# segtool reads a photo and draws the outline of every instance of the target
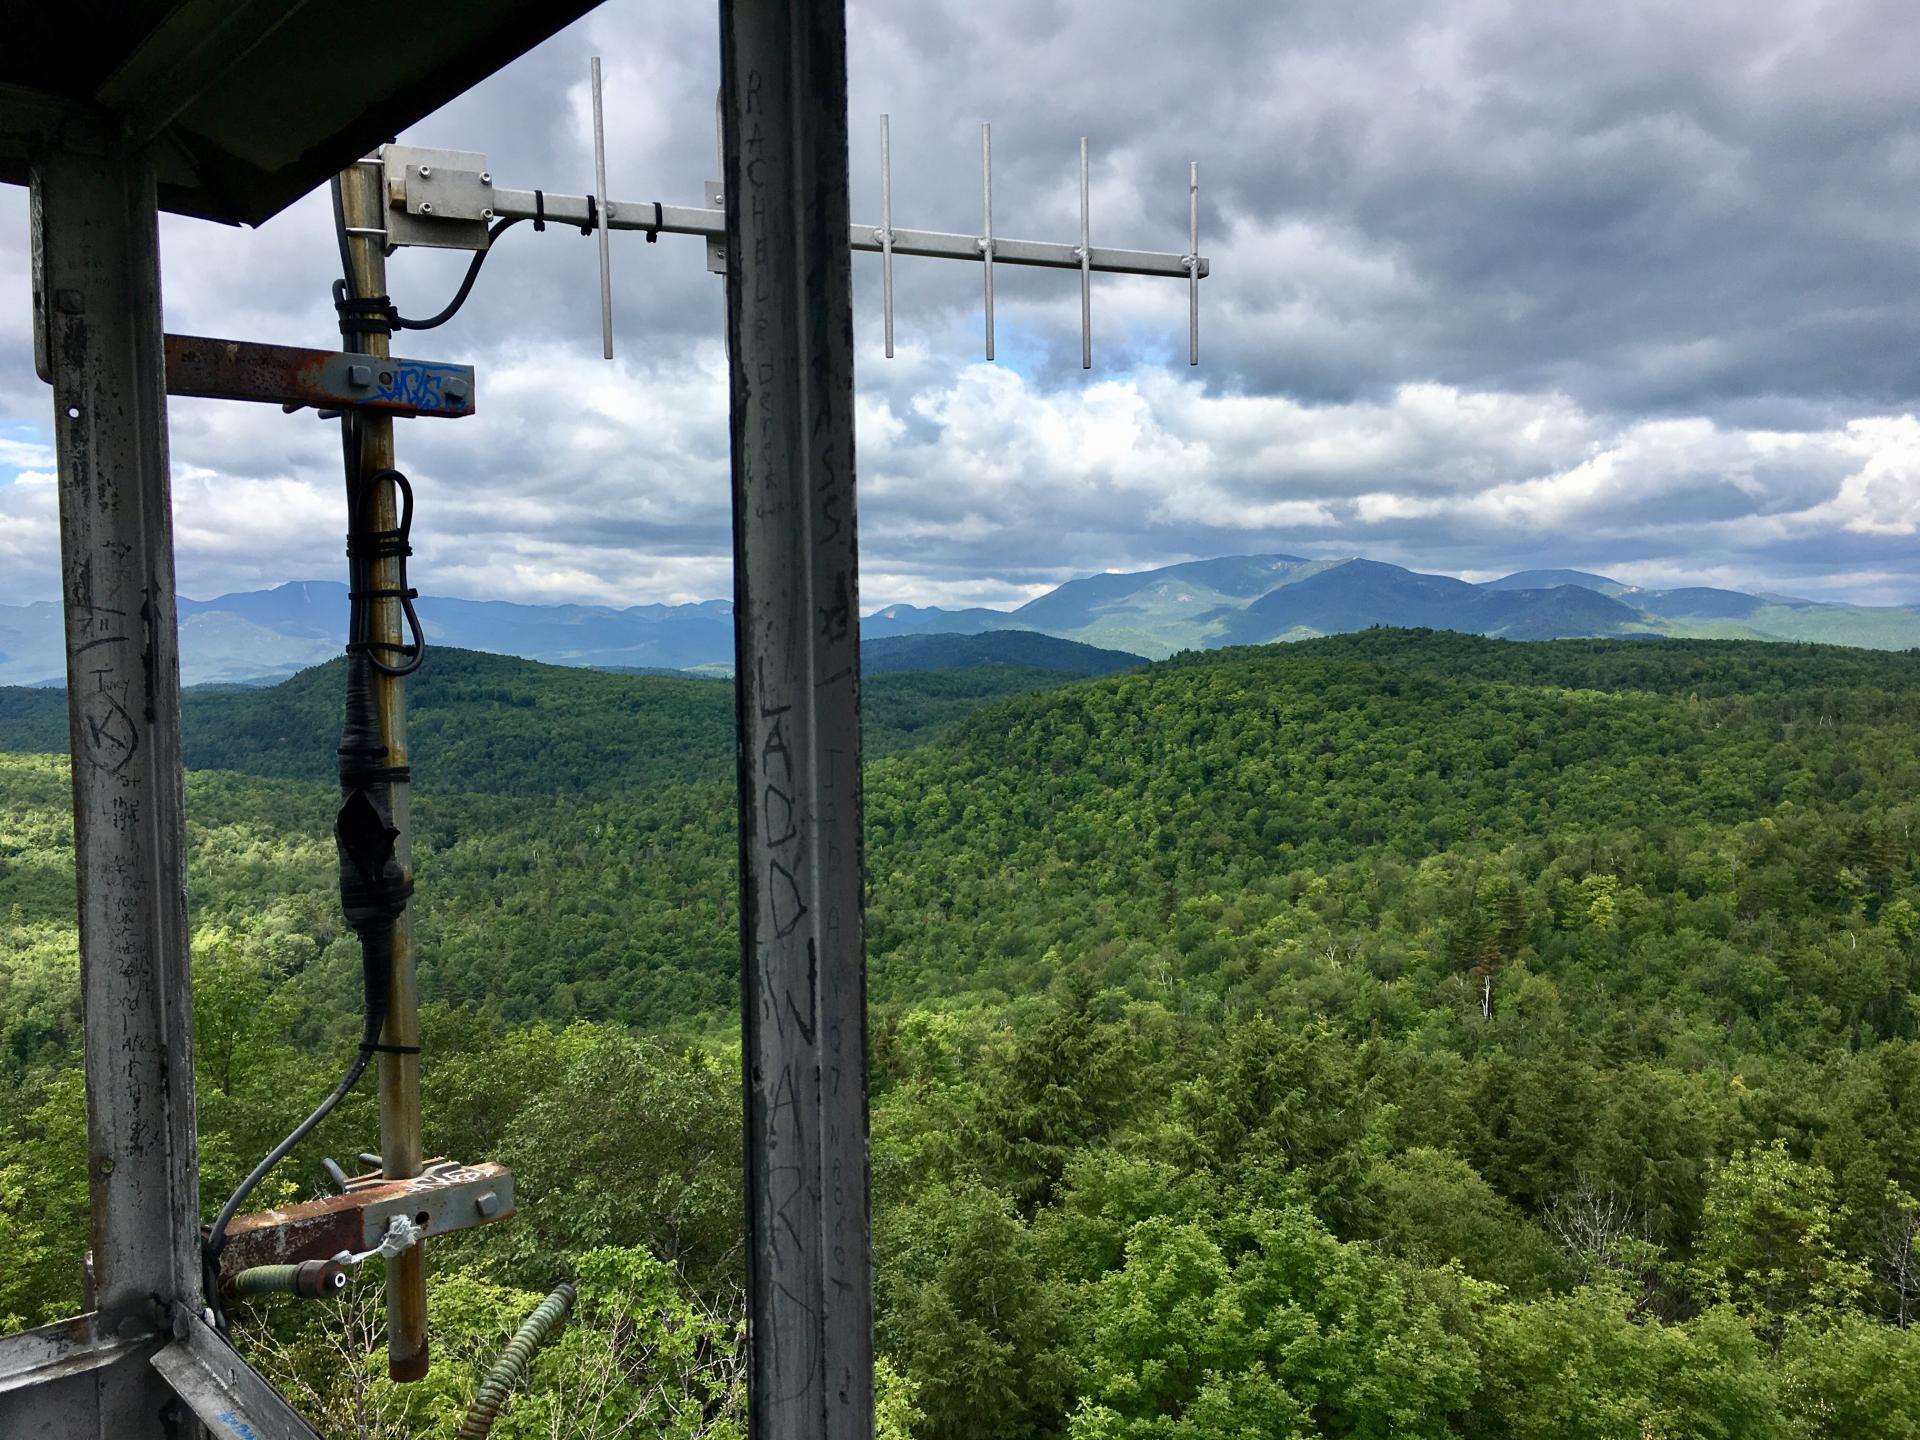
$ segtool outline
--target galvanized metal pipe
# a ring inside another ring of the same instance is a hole
[[[733,498],[749,1302],[749,1416],[756,1440],[870,1440],[873,1412],[852,326],[844,0],[722,0],[721,17]]]
[[[420,1098],[420,1064],[418,1054],[381,1053],[378,1060],[382,1171],[392,1179],[420,1175],[424,1160]],[[429,1364],[423,1241],[385,1263],[389,1370],[394,1381],[424,1378]],[[414,1048],[420,1044],[411,900],[394,926],[394,952],[382,1044]],[[389,767],[409,765],[404,679],[376,672],[374,688]],[[383,212],[382,173],[371,165],[355,165],[341,173],[342,203],[348,227],[377,227]],[[348,478],[350,496],[371,476],[394,465],[393,420],[387,415],[360,416],[359,475]],[[377,236],[348,234],[356,293],[364,297],[386,295],[385,258]],[[410,785],[396,782],[392,788],[393,822],[400,833],[394,848],[402,869],[411,881]],[[373,639],[395,647],[404,641],[402,611],[397,598],[372,600]],[[372,496],[370,528],[389,531],[400,523],[393,485],[381,483]],[[400,559],[383,557],[373,564],[376,588],[391,591],[399,589]],[[390,337],[367,333],[359,342],[366,353],[383,358],[390,356]]]

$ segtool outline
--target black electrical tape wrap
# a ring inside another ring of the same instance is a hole
[[[356,297],[347,294],[344,280],[334,284],[334,303],[343,340],[351,343],[369,335],[390,335],[401,322],[388,296]]]

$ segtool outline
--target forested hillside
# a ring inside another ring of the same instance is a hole
[[[608,673],[465,650],[437,649],[409,688],[409,732],[416,782],[429,793],[547,794],[615,790],[731,773],[734,740],[731,683],[723,679]],[[1042,636],[1020,636],[1013,644],[968,645],[968,637],[914,636],[907,650],[883,655],[879,672],[863,681],[867,754],[878,757],[911,747],[985,703],[1145,662]],[[183,693],[184,752],[188,768],[327,782],[335,777],[344,669],[337,659],[267,687],[196,687]],[[0,686],[0,752],[63,752],[68,744],[65,690]]]
[[[876,1245],[884,1432],[928,1437],[1920,1437],[1920,656],[1708,641],[1518,643],[1371,631],[1289,647],[1186,655],[1145,670],[1012,696],[867,770]],[[638,1433],[734,1435],[740,1253],[733,822],[723,686],[528,668],[492,697],[458,657],[440,701],[421,685],[416,846],[430,1148],[517,1169],[523,1212],[434,1252],[436,1377],[424,1388],[386,1386],[366,1328],[378,1285],[361,1285],[333,1317],[266,1306],[244,1341],[332,1428],[327,1434],[450,1435],[475,1368],[562,1271],[584,1278],[581,1322],[537,1367],[496,1436],[615,1434],[613,1415],[639,1414]],[[188,777],[205,1195],[225,1188],[324,1091],[351,1043],[359,959],[336,917],[330,787],[281,741]],[[51,754],[0,757],[0,1316],[46,1319],[75,1307],[85,1240],[68,804],[64,762]],[[318,1183],[320,1156],[364,1149],[374,1125],[370,1092],[357,1096],[282,1171],[284,1195]],[[567,765],[529,765],[489,728],[562,729]],[[938,686],[905,693],[886,730],[921,740],[940,723]],[[569,717],[627,715],[645,750],[596,750]],[[324,733],[334,690],[323,672],[300,724]]]

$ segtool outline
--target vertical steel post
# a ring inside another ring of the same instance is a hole
[[[53,385],[85,1038],[93,1293],[100,1330],[128,1338],[167,1330],[200,1308],[201,1291],[176,619],[155,185],[146,157],[107,140],[92,154],[57,151],[37,159],[33,170],[34,292],[42,373]],[[143,1361],[102,1369],[94,1397],[103,1433],[149,1434],[168,1393]]]
[[[419,1054],[381,1053],[378,1066],[382,1169],[387,1177],[404,1178],[422,1173],[423,1151]],[[423,1241],[385,1263],[389,1367],[393,1380],[414,1381],[426,1375],[429,1362]],[[383,245],[378,232],[384,225],[383,173],[377,165],[357,164],[342,172],[341,185],[355,293],[365,298],[387,294]],[[418,1001],[410,903],[395,924],[392,972],[382,1044],[413,1048],[419,1045]],[[389,767],[406,767],[409,761],[404,680],[375,671],[374,686]],[[348,477],[350,496],[375,473],[394,466],[393,419],[366,411],[358,417],[360,475]],[[404,640],[401,604],[391,594],[400,587],[400,559],[382,558],[374,566],[375,587],[390,594],[373,601],[373,638],[394,647]],[[392,785],[396,857],[411,881],[410,785],[399,781]],[[390,482],[379,485],[372,498],[370,529],[391,530],[399,524],[396,489]],[[367,333],[359,338],[359,347],[381,359],[391,355],[389,336]],[[391,659],[395,650],[378,651]]]
[[[749,1417],[756,1440],[867,1440],[873,1421],[858,645],[844,0],[721,0],[736,606],[739,807],[749,1300]]]

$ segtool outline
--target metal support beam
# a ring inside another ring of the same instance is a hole
[[[35,162],[32,194],[35,320],[54,397],[85,1040],[93,1291],[97,1313],[85,1322],[104,1341],[166,1335],[199,1309],[201,1294],[175,598],[154,176],[145,158],[111,144],[100,154],[50,153]],[[169,1392],[140,1354],[99,1367],[83,1387],[25,1388],[15,1396],[25,1411],[0,1407],[0,1434],[65,1434],[77,1403],[100,1435],[149,1434]]]
[[[470,366],[393,358],[377,361],[361,354],[170,334],[165,337],[166,382],[168,394],[279,404],[287,408],[359,409],[395,415],[458,418],[474,413],[474,371]]]
[[[872,1348],[851,300],[844,0],[722,0],[721,21],[736,612],[739,803],[749,1301],[749,1417],[755,1440],[867,1440],[872,1430]]]
[[[296,1409],[198,1316],[186,1322],[182,1337],[153,1356],[151,1365],[215,1440],[321,1440],[320,1436]]]
[[[421,1175],[424,1161],[418,1053],[383,1053],[378,1057],[382,1171],[391,1180]],[[389,1374],[396,1381],[418,1380],[426,1375],[429,1363],[425,1280],[425,1245],[422,1241],[386,1263]],[[385,209],[382,170],[375,164],[358,164],[343,172],[340,180],[356,294],[365,297],[386,295],[385,257],[376,232]],[[411,900],[395,924],[392,973],[382,1044],[417,1048],[420,1042]],[[389,767],[407,767],[409,760],[404,680],[375,672],[374,688]],[[372,413],[359,416],[361,475],[349,477],[348,495],[355,495],[370,477],[394,466],[393,417]],[[374,638],[397,647],[405,638],[399,599],[400,561],[392,558],[376,561],[375,585],[389,594],[374,601]],[[411,854],[410,784],[398,780],[392,786],[397,859],[410,882],[412,877]],[[377,486],[371,507],[371,530],[393,530],[399,525],[398,497],[391,481]],[[361,338],[367,353],[382,361],[390,357],[389,337],[369,333]]]

